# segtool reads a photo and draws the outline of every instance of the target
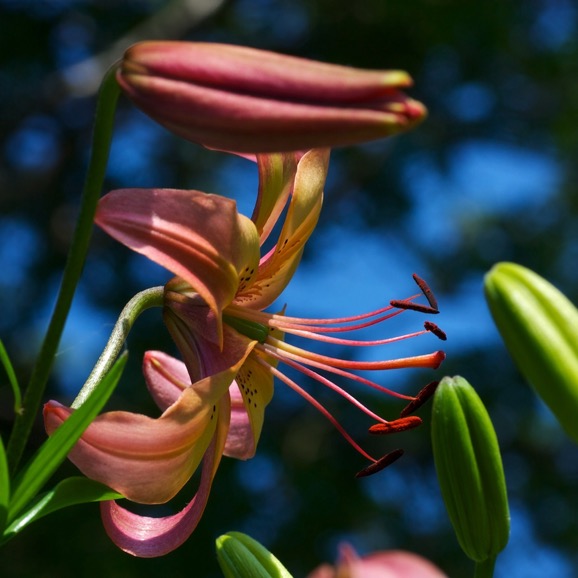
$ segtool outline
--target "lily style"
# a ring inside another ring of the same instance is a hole
[[[105,528],[117,545],[138,556],[161,556],[181,544],[191,533],[203,511],[214,474],[223,454],[245,459],[254,455],[263,425],[265,408],[272,398],[274,377],[310,401],[370,463],[362,475],[377,471],[392,461],[391,453],[378,460],[363,450],[321,403],[281,369],[284,365],[332,389],[377,422],[377,434],[412,428],[422,420],[408,414],[390,422],[379,416],[325,375],[342,376],[410,401],[413,410],[423,399],[394,393],[355,372],[416,367],[437,368],[446,355],[441,351],[405,358],[376,361],[352,361],[318,354],[285,342],[287,334],[344,346],[377,346],[427,333],[442,336],[436,325],[426,322],[424,329],[411,334],[370,341],[346,339],[338,335],[372,326],[412,308],[437,314],[436,306],[421,306],[413,303],[417,295],[358,316],[329,319],[303,319],[264,311],[275,303],[292,277],[320,214],[330,151],[317,148],[306,153],[258,154],[259,191],[252,219],[239,214],[233,200],[196,191],[160,189],[125,189],[111,192],[101,200],[96,221],[109,235],[178,275],[165,285],[164,320],[184,360],[184,367],[169,358],[157,359],[154,371],[144,371],[157,403],[157,391],[172,391],[158,404],[165,410],[159,419],[103,414],[91,424],[70,456],[85,474],[112,487],[130,499],[144,503],[166,502],[183,486],[203,459],[200,487],[194,500],[180,513],[162,519],[134,515],[113,502],[102,505]],[[49,433],[65,418],[67,410],[50,403],[46,412]],[[280,228],[279,236],[273,241],[271,235]],[[276,227],[282,213],[285,217],[281,226]],[[147,476],[167,481],[148,481]]]
[[[395,70],[368,70],[319,62],[252,48],[225,44],[175,41],[148,41],[135,44],[127,50],[117,72],[117,80],[124,93],[145,113],[175,134],[211,148],[246,153],[281,152],[348,145],[386,137],[411,129],[426,117],[426,109],[422,104],[406,95],[402,90],[411,86],[412,80],[406,72]]]

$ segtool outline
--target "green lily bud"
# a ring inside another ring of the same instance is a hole
[[[504,262],[495,265],[485,277],[485,288],[486,298],[497,327],[510,353],[522,374],[552,411],[569,436],[578,442],[578,310],[562,293],[547,281],[532,271],[517,264]]]
[[[284,567],[277,558],[258,542],[247,535],[239,532],[229,532],[216,539],[216,546],[218,561],[225,578],[292,578],[291,574]]]
[[[432,439],[434,459],[442,495],[459,543],[466,555],[478,563],[493,567],[497,555],[508,543],[510,521],[505,478],[497,438],[489,416],[481,400],[471,385],[463,377],[443,377],[434,395],[432,414]]]

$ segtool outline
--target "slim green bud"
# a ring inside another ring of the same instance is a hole
[[[247,535],[239,532],[229,532],[216,539],[216,546],[218,561],[225,578],[293,578],[290,574],[274,555],[272,554],[258,542]]]
[[[486,298],[497,327],[510,353],[522,374],[552,411],[569,436],[578,442],[578,310],[561,292],[539,275],[520,265],[504,262],[494,266],[485,277],[485,288]]]
[[[497,438],[489,416],[481,400],[473,388],[463,377],[443,377],[434,395],[432,414],[432,439],[434,459],[442,495],[459,543],[466,555],[478,563],[488,562],[491,566],[497,555],[507,544],[509,535],[509,512],[505,479]]]

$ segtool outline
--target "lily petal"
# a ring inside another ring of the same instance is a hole
[[[167,296],[165,312],[165,322],[175,342],[179,348],[193,381],[214,373],[230,365],[229,357],[238,358],[243,356],[244,362],[239,368],[235,379],[243,398],[252,434],[252,442],[247,439],[248,433],[244,428],[242,415],[234,425],[242,428],[239,432],[245,439],[243,443],[248,444],[243,451],[251,455],[254,450],[249,444],[256,446],[262,429],[265,407],[271,400],[273,393],[273,376],[249,355],[258,342],[238,332],[227,324],[223,324],[223,350],[214,341],[214,335],[209,334],[213,325],[210,316],[210,311],[199,296],[190,297],[186,295],[170,292]],[[234,404],[238,397],[234,394]],[[238,451],[230,447],[232,452]]]
[[[323,189],[328,168],[329,156],[329,149],[314,149],[303,155],[298,164],[294,182],[294,189],[280,236],[276,246],[261,259],[257,277],[245,291],[239,290],[234,303],[256,309],[263,309],[271,305],[284,289],[290,280],[300,260],[304,246],[314,229],[320,214],[323,198]]]
[[[251,426],[251,422],[244,402],[244,398],[236,381],[229,387],[229,393],[231,400],[231,414],[229,430],[223,454],[226,456],[238,459],[245,460],[249,459],[255,455],[256,448],[257,444]]]
[[[216,195],[211,195],[200,192],[169,189],[123,189],[112,192],[101,198],[95,220],[107,233],[128,247],[146,256],[180,277],[198,292],[218,317],[224,307],[233,299],[238,287],[240,263],[253,263],[256,270],[259,257],[258,237],[256,232],[251,236],[248,232],[247,219],[237,213],[235,201]]]
[[[139,414],[118,411],[103,414],[95,419],[69,454],[69,459],[88,477],[109,486],[132,501],[148,504],[164,503],[176,495],[196,470],[213,435],[215,425],[214,406],[201,406],[193,390],[184,391],[179,401],[174,404],[171,416],[162,415],[158,420]],[[44,416],[46,429],[49,435],[75,411],[54,402],[45,404]]]
[[[416,554],[401,550],[379,551],[360,557],[347,543],[340,546],[339,563],[334,567],[328,564],[324,564],[309,574],[307,578],[437,578],[448,578],[443,572],[428,560]]]
[[[389,95],[398,87],[409,87],[412,83],[408,73],[401,71],[365,70],[309,60],[236,45],[211,43],[170,41],[149,41],[136,44],[127,50],[119,77],[124,85],[123,79],[132,74],[145,74],[187,81],[197,84],[205,84],[250,94],[259,92],[281,99],[291,98],[303,101],[339,102],[344,104],[355,102],[370,102]]]
[[[137,557],[148,558],[163,556],[174,550],[184,543],[195,529],[205,509],[210,491],[211,479],[205,472],[205,463],[203,463],[203,471],[200,486],[192,501],[182,510],[175,515],[159,518],[141,516],[123,508],[113,501],[102,502],[100,507],[102,521],[106,532],[114,543],[122,550]]]
[[[181,361],[161,351],[148,351],[144,353],[143,364],[143,372],[148,389],[158,407],[163,411],[175,403],[185,389],[191,386],[191,381],[185,364]]]
[[[297,168],[298,154],[294,153],[286,154],[263,154],[257,155],[257,161],[259,173],[259,186],[258,195],[252,219],[260,236],[260,244],[263,244],[271,232],[286,204],[288,198],[293,189],[294,180]]]
[[[384,552],[376,552],[350,562],[346,566],[348,569],[350,578],[405,578],[409,576],[413,578],[447,578],[445,574],[426,559],[413,553],[409,552],[392,550]]]
[[[241,393],[244,406],[247,413],[252,434],[253,442],[256,448],[260,437],[264,420],[265,408],[272,399],[274,390],[274,381],[272,373],[259,363],[257,353],[247,358],[245,362],[240,369],[236,377],[236,382]]]
[[[198,466],[213,436],[217,423],[216,413],[225,397],[228,401],[228,389],[250,350],[246,347],[237,349],[237,358],[231,363],[231,351],[227,350],[229,367],[202,379],[183,390],[176,402],[172,405],[157,419],[134,413],[119,411],[102,414],[93,421],[69,454],[69,458],[86,476],[105,484],[132,500],[141,503],[163,503],[172,498],[190,478]],[[74,411],[55,402],[45,404],[44,414],[46,431],[50,434]],[[230,419],[227,414],[227,428]]]
[[[143,370],[149,391],[157,404],[163,411],[175,402],[186,387],[190,387],[190,379],[185,363],[159,351],[147,351],[144,357]],[[256,446],[249,419],[242,395],[235,380],[228,389],[231,400],[231,413],[229,429],[224,450],[226,456],[244,460],[251,458],[255,454]]]
[[[165,291],[165,305],[164,317],[165,323],[180,351],[189,372],[190,378],[192,383],[211,375],[220,372],[233,365],[238,359],[245,358],[253,348],[256,342],[240,334],[226,324],[220,327],[223,337],[223,347],[219,344],[212,312],[198,295],[189,296],[178,292]],[[228,385],[233,381],[233,376]]]
[[[141,516],[123,508],[113,501],[101,503],[101,516],[105,530],[113,542],[124,551],[135,556],[146,558],[163,556],[176,549],[185,542],[197,526],[206,506],[214,476],[219,464],[226,435],[226,427],[219,427],[204,456],[199,487],[192,501],[182,510],[176,514],[160,518]],[[218,423],[226,422],[230,409],[228,401],[221,404]]]

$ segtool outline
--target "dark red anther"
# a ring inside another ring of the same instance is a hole
[[[420,391],[410,403],[404,407],[400,414],[401,418],[405,417],[414,412],[418,409],[432,397],[436,389],[439,384],[439,381],[433,381],[424,386]]]
[[[403,455],[404,451],[401,449],[396,449],[386,455],[362,470],[358,472],[355,476],[357,478],[365,477],[377,473],[393,463],[397,460]]]
[[[428,321],[427,320],[424,324],[425,329],[433,334],[441,340],[445,341],[447,338],[446,333],[438,327],[435,323]]]
[[[430,306],[434,309],[438,310],[438,305],[437,300],[434,295],[432,291],[426,282],[415,273],[412,276],[414,280],[426,298]]]
[[[422,419],[417,416],[405,416],[398,419],[385,423],[379,423],[375,424],[369,428],[369,433],[380,435],[387,435],[387,434],[400,432],[412,429],[421,425]]]
[[[440,311],[432,307],[415,303],[411,301],[403,300],[391,300],[390,305],[399,309],[411,310],[424,313],[434,314],[438,314]]]

